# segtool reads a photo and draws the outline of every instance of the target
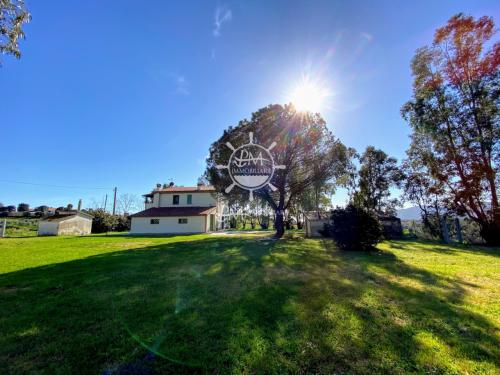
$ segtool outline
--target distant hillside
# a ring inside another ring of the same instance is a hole
[[[402,209],[397,210],[397,214],[396,215],[402,220],[420,220],[421,218],[420,210],[418,206],[412,206],[414,207],[410,207]]]

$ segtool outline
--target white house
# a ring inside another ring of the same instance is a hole
[[[159,186],[150,193],[144,195],[145,199],[145,210],[131,215],[131,234],[164,234],[187,233],[203,233],[216,230],[217,226],[217,218],[218,202],[215,193],[215,188],[211,186],[199,185],[195,187],[181,187],[170,184],[170,186]]]
[[[57,213],[54,215],[39,220],[38,227],[38,236],[57,235],[87,235],[91,233],[92,223],[93,216],[79,211],[72,211],[74,212],[61,213]]]

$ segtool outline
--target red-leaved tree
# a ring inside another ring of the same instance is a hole
[[[500,223],[498,203],[498,167],[500,158],[499,147],[499,79],[500,43],[495,40],[495,29],[493,19],[489,17],[475,18],[459,14],[450,19],[445,26],[436,30],[433,45],[418,49],[411,65],[414,79],[412,99],[403,106],[402,113],[409,123],[415,133],[420,133],[430,140],[432,157],[427,159],[427,168],[444,187],[444,201],[448,206],[459,214],[466,215],[479,224],[483,238],[491,245],[500,245]]]

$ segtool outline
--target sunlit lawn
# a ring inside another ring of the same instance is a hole
[[[209,235],[162,237],[107,236],[0,239],[0,373],[190,373],[194,372],[247,373],[495,373],[500,372],[500,251],[480,248],[462,248],[402,241],[385,242],[379,246],[381,251],[369,254],[338,252],[329,241],[303,238],[297,235],[277,242],[266,240],[264,235],[224,236]]]

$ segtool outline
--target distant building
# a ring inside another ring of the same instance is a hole
[[[393,215],[378,214],[377,217],[382,226],[385,238],[390,239],[395,239],[403,237],[403,232],[402,228],[401,219]]]
[[[324,225],[330,222],[331,212],[317,211],[310,211],[305,214],[305,229],[307,237],[320,237],[322,236],[319,231],[324,229]]]
[[[215,188],[211,186],[207,186],[200,184],[194,187],[179,187],[172,183],[168,186],[158,186],[150,193],[144,195],[145,199],[145,210],[131,215],[131,234],[165,234],[188,233],[203,233],[217,230],[217,221],[218,203],[215,193]]]
[[[82,212],[72,211],[68,211],[66,212],[57,212],[55,215],[49,216],[39,220],[38,227],[38,236],[63,235],[87,235],[91,233],[92,223],[93,216]]]

